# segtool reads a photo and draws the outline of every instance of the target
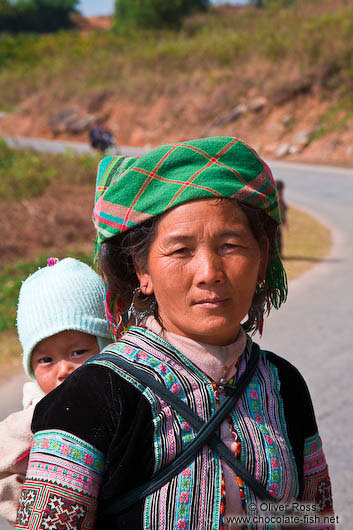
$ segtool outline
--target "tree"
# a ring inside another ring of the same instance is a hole
[[[194,11],[204,10],[208,7],[209,0],[115,0],[115,7],[116,28],[133,28],[152,29],[168,27],[171,28],[179,28],[183,18]]]
[[[67,28],[72,25],[71,16],[76,10],[78,0],[18,0],[14,4],[7,0],[0,0],[0,31],[16,32],[52,32],[62,28]]]

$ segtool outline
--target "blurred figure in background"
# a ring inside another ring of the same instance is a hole
[[[114,138],[112,132],[108,128],[104,128],[100,122],[97,122],[95,126],[90,130],[89,135],[90,143],[91,147],[98,150],[104,154],[107,150],[115,150],[116,146]]]

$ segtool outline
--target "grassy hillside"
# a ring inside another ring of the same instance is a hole
[[[140,145],[209,134],[228,134],[242,136],[267,156],[275,153],[265,149],[288,139],[308,123],[314,131],[312,144],[318,145],[319,158],[331,151],[319,143],[336,130],[341,135],[353,127],[353,36],[353,6],[349,0],[299,0],[284,10],[274,4],[262,11],[254,8],[220,8],[187,19],[180,32],[148,32],[119,36],[109,31],[68,31],[50,35],[0,35],[0,111],[10,113],[0,121],[0,135],[55,136],[50,127],[51,117],[63,108],[74,105],[84,112],[100,117],[116,132],[118,142]],[[13,370],[19,366],[19,347],[14,328],[17,295],[21,280],[52,255],[78,255],[89,260],[93,252],[94,230],[90,221],[97,158],[12,151],[0,142],[0,220],[3,244],[0,260],[0,278],[3,288],[0,298],[0,366]],[[302,213],[291,209],[289,213],[290,230],[284,233],[285,264],[291,280],[324,257],[331,244],[329,231]],[[235,122],[222,120],[235,106],[259,95],[267,99],[267,106],[260,111],[248,112]],[[88,138],[85,130],[79,138]]]
[[[0,110],[8,113],[6,117],[0,116],[0,136],[32,136],[87,140],[88,125],[79,130],[57,129],[53,124],[60,113],[73,111],[78,118],[101,119],[112,129],[118,144],[142,146],[212,135],[239,136],[255,147],[266,157],[287,156],[305,161],[353,165],[353,6],[351,0],[298,0],[283,8],[275,0],[263,10],[251,6],[214,8],[186,19],[180,31],[138,31],[120,35],[108,30],[75,30],[40,36],[36,35],[0,36]],[[259,97],[266,103],[254,110],[250,104]],[[238,105],[242,106],[241,114],[234,118],[232,112]]]
[[[41,196],[51,183],[75,185],[94,185],[95,181],[96,171],[97,164],[99,160],[99,156],[78,155],[73,153],[68,153],[64,155],[48,153],[42,153],[30,150],[12,150],[6,146],[4,142],[0,140],[0,201],[9,201],[26,199]]]
[[[41,91],[57,96],[64,101],[73,96],[78,98],[92,91],[103,88],[112,91],[122,97],[137,98],[145,103],[160,93],[178,94],[191,84],[209,93],[220,83],[232,87],[231,98],[253,85],[270,96],[276,97],[280,88],[294,75],[310,75],[328,95],[333,91],[343,92],[347,107],[353,107],[350,91],[353,81],[353,6],[349,0],[298,0],[287,8],[279,8],[275,3],[264,10],[232,8],[212,9],[209,13],[197,15],[185,21],[183,28],[180,32],[137,33],[121,36],[108,32],[91,32],[81,33],[70,31],[45,36],[25,35],[14,37],[3,35],[0,39],[0,89],[2,109],[9,109],[28,96]]]

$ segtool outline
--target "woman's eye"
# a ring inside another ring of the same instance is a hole
[[[237,245],[233,243],[225,243],[224,245],[223,243],[223,248],[227,250],[228,249],[232,249],[237,248],[238,245]]]
[[[190,253],[192,251],[188,248],[186,247],[182,247],[173,251],[173,254],[176,255],[186,255]]]

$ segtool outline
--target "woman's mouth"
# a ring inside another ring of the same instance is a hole
[[[211,297],[196,301],[195,304],[206,308],[216,308],[224,306],[229,300],[229,298]]]

